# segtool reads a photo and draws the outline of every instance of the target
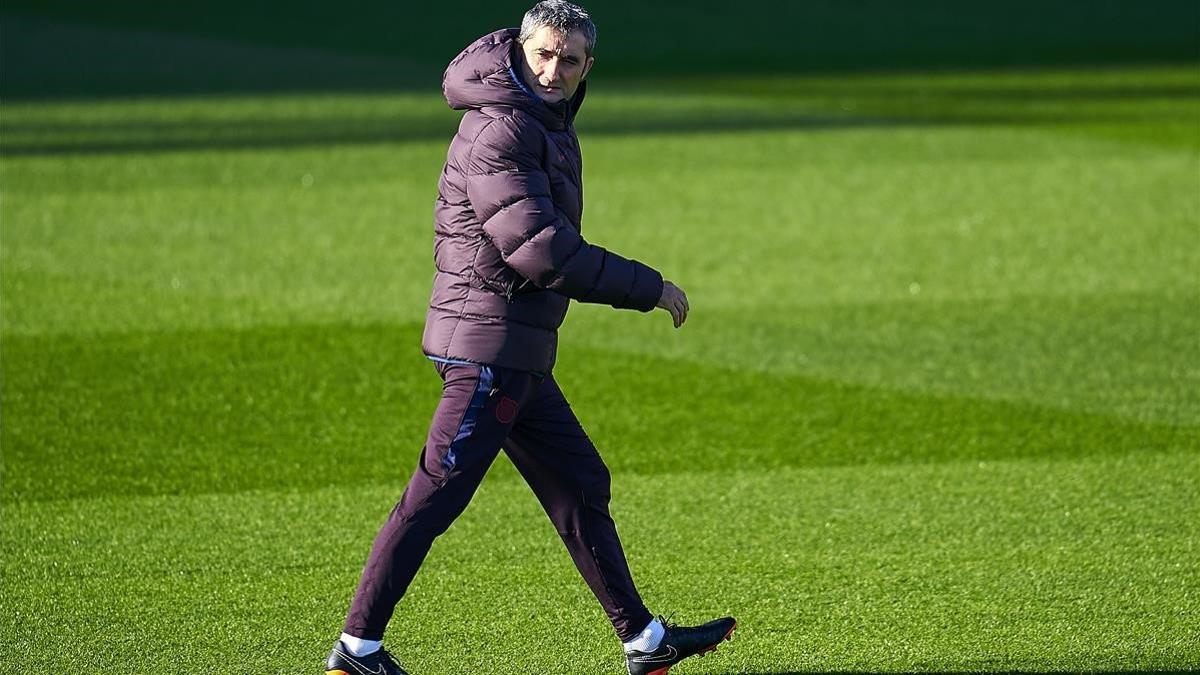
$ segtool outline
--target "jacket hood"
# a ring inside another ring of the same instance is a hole
[[[449,106],[457,110],[474,109],[496,105],[520,108],[538,117],[550,129],[562,129],[572,124],[586,94],[586,80],[582,81],[571,99],[551,104],[544,101],[526,87],[519,77],[524,56],[517,39],[519,29],[505,28],[488,34],[476,40],[451,61],[443,76],[443,92]]]

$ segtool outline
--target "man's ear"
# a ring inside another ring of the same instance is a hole
[[[585,63],[585,65],[581,79],[586,79],[595,61],[594,57],[588,57]]]

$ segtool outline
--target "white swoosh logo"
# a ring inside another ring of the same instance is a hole
[[[661,656],[654,656],[636,657],[631,660],[640,663],[648,663],[663,662],[673,660],[678,656],[678,652],[674,646],[667,645],[668,654]]]
[[[359,662],[351,655],[339,651],[338,653],[347,658],[355,669],[364,675],[386,675],[385,667],[382,664],[378,665],[378,669],[367,670],[365,666]]]

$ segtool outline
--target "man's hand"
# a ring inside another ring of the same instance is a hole
[[[678,329],[685,322],[689,309],[688,301],[684,291],[669,281],[664,281],[662,294],[656,306],[667,310],[672,316],[674,323],[674,327]]]

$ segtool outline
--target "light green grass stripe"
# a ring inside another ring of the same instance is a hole
[[[732,646],[680,673],[771,673],[801,671],[1124,670],[1186,668],[1200,660],[1193,629],[1200,614],[1196,486],[1200,468],[1195,455],[1133,454],[1059,462],[1036,460],[758,471],[750,466],[656,477],[616,475],[614,511],[647,603],[686,622],[733,611],[743,624]],[[126,669],[206,672],[255,659],[254,672],[300,673],[314,669],[336,631],[374,530],[396,497],[395,488],[340,488],[182,497],[106,498],[5,506],[1,664],[38,669],[69,660],[90,673]],[[437,545],[398,614],[388,641],[417,673],[621,672],[616,644],[531,494],[510,475],[486,481],[471,508]]]
[[[1042,130],[931,128],[854,130],[836,134],[778,131],[684,137],[586,138],[588,202],[584,225],[589,240],[654,265],[686,288],[699,315],[708,309],[821,305],[887,301],[990,299],[1053,294],[1064,297],[1118,293],[1195,293],[1194,269],[1200,266],[1200,201],[1193,186],[1199,168],[1194,153],[1148,149]],[[2,259],[3,329],[6,334],[105,332],[158,328],[240,326],[298,321],[419,320],[425,311],[431,274],[432,201],[448,135],[435,145],[45,158],[6,162]]]

